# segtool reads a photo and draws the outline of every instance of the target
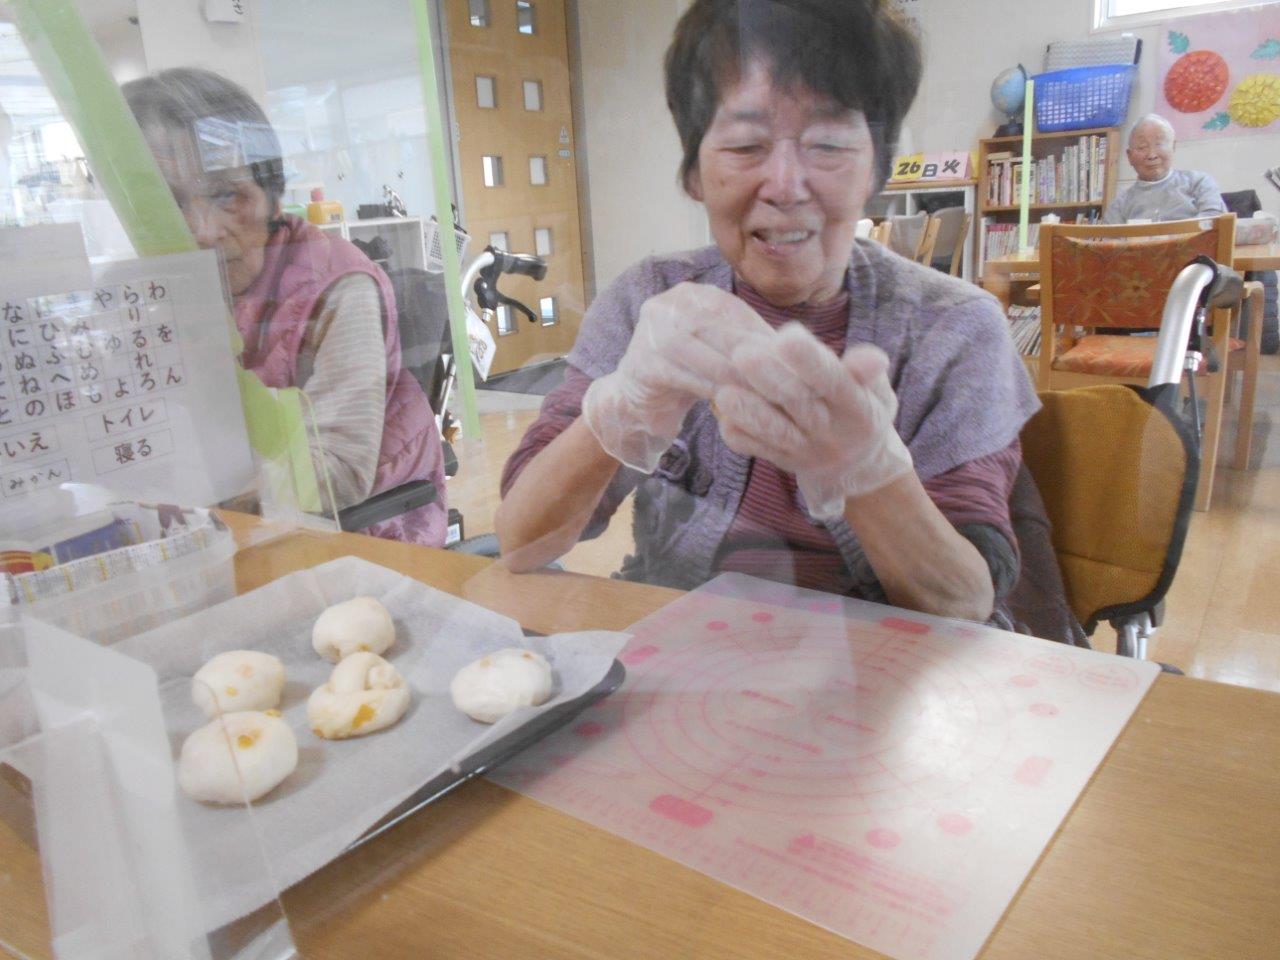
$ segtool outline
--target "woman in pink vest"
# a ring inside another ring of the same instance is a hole
[[[219,250],[244,346],[241,362],[270,388],[298,387],[303,390],[320,431],[311,453],[318,477],[327,475],[340,509],[413,480],[433,480],[439,496],[434,503],[362,531],[373,535],[442,547],[447,527],[442,448],[433,413],[419,383],[402,367],[394,297],[387,275],[351,244],[281,210],[284,177],[280,143],[264,112],[244,89],[210,71],[179,67],[123,85],[123,92],[200,247]]]

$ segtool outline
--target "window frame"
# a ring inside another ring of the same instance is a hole
[[[1094,0],[1091,33],[1114,32],[1161,24],[1175,20],[1208,13],[1223,12],[1259,6],[1259,0],[1209,0],[1191,6],[1176,8],[1165,7],[1143,13],[1113,16],[1108,13],[1112,0]]]

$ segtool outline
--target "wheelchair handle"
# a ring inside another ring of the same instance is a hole
[[[493,263],[481,271],[482,276],[487,276],[490,282],[494,282],[499,274],[505,273],[528,276],[538,281],[544,280],[548,269],[546,262],[536,256],[508,253],[490,248],[486,248],[493,256]]]
[[[1194,262],[1208,267],[1214,274],[1213,279],[1200,298],[1200,305],[1210,308],[1227,308],[1235,306],[1240,303],[1244,295],[1244,279],[1242,274],[1228,267],[1217,263],[1207,256],[1201,255]]]
[[[1179,272],[1172,285],[1165,303],[1156,349],[1148,384],[1149,388],[1171,387],[1174,393],[1182,379],[1184,360],[1195,329],[1196,316],[1202,308],[1204,293],[1214,285],[1224,268],[1205,257],[1200,257],[1190,263]]]

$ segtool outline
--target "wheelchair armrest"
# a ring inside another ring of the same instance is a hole
[[[360,504],[339,511],[338,518],[342,531],[357,531],[404,514],[436,501],[437,491],[434,483],[428,480],[410,481],[410,482],[379,494]]]

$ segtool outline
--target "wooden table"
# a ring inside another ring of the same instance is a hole
[[[1028,278],[1039,277],[1039,255],[1036,250],[1026,253],[1018,253],[986,260],[983,267],[983,288],[995,295],[1007,309],[1010,304],[1012,283],[1011,277],[1016,274]],[[1240,245],[1235,247],[1233,267],[1243,272],[1280,269],[1280,242],[1260,245]]]
[[[465,787],[290,890],[283,898],[301,953],[316,960],[376,957],[380,960],[551,958],[570,960],[684,958],[866,959],[879,955],[638,846],[485,781]],[[1274,956],[1280,925],[1280,695],[1162,675],[1078,802],[981,955],[988,960],[1094,958],[1234,958]],[[237,559],[237,585],[244,591],[297,569],[347,554],[364,557],[514,617],[536,631],[624,627],[678,597],[675,591],[562,573],[515,576],[484,559],[356,536],[294,534],[252,545],[263,530],[236,520],[244,548]],[[6,852],[0,820],[0,864]]]

